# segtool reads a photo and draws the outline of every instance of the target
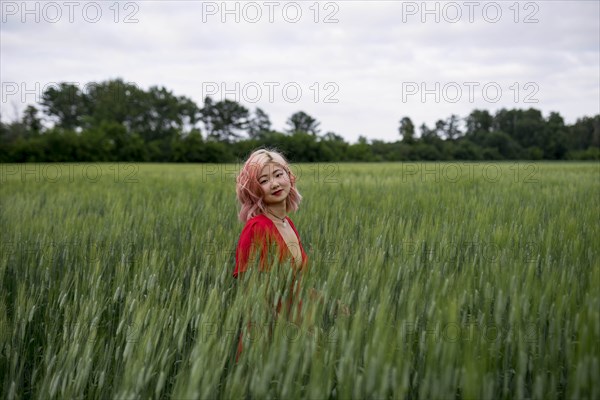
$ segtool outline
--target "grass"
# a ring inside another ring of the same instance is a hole
[[[2,398],[426,398],[537,398],[600,398],[600,247],[600,165],[596,163],[455,163],[299,164],[294,166],[303,200],[299,213],[291,214],[311,263],[302,280],[303,315],[273,318],[270,305],[287,292],[290,282],[289,265],[275,266],[270,273],[250,272],[237,282],[232,279],[235,246],[243,225],[237,219],[234,180],[238,165],[80,164],[0,165],[2,245],[0,256],[0,381]],[[249,321],[253,323],[238,364],[234,362],[238,333]],[[322,304],[309,298],[308,288],[316,288],[324,297]],[[337,300],[349,306],[351,316],[336,314]]]

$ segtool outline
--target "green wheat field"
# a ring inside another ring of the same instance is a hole
[[[243,225],[238,221],[234,179],[240,165],[108,164],[0,164],[1,245],[0,262],[0,397],[4,399],[214,399],[278,399],[299,398],[322,399],[600,399],[600,163],[475,163],[293,164],[303,201],[297,213],[290,213],[309,258],[309,268],[302,274],[301,314],[273,316],[273,303],[288,295],[290,265],[276,265],[267,273],[253,267],[237,281],[232,278],[235,247]],[[238,334],[248,323],[241,357],[235,362]],[[322,296],[320,300],[309,296],[313,288]],[[348,306],[349,314],[342,313],[340,304]]]

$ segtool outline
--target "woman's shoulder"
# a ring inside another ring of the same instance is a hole
[[[247,220],[245,227],[252,226],[261,225],[266,225],[269,220],[268,219],[264,214],[259,214]]]
[[[246,223],[242,230],[242,233],[253,231],[262,231],[268,229],[269,225],[269,221],[267,217],[262,214],[259,214],[249,219]]]
[[[258,215],[249,219],[242,230],[238,242],[238,248],[247,249],[254,243],[258,241],[265,243],[271,243],[271,240],[277,239],[272,227],[268,223],[270,220],[265,216]]]

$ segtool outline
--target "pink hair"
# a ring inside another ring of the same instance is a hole
[[[300,202],[302,198],[295,185],[296,181],[296,176],[291,172],[287,160],[279,152],[269,149],[260,149],[255,151],[249,156],[236,179],[236,189],[237,199],[241,206],[238,216],[239,220],[245,223],[250,219],[262,213],[266,212],[266,208],[263,202],[263,193],[258,180],[258,176],[266,164],[270,162],[274,162],[280,165],[286,172],[290,178],[291,188],[288,196],[286,200],[286,211],[297,211]]]

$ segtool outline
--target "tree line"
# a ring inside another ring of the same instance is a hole
[[[600,115],[579,118],[574,124],[568,126],[558,112],[552,112],[545,118],[538,109],[501,109],[493,115],[486,110],[475,109],[464,118],[454,115],[438,120],[432,128],[423,123],[417,130],[409,116],[399,119],[399,137],[397,141],[369,140],[361,135],[356,143],[350,144],[334,132],[321,133],[320,121],[300,110],[289,117],[284,132],[273,130],[268,114],[260,108],[250,110],[237,102],[227,99],[216,101],[207,96],[201,106],[185,96],[177,96],[163,87],[153,86],[145,91],[118,78],[95,84],[87,84],[85,91],[70,83],[62,83],[45,89],[36,105],[28,105],[20,118],[10,123],[0,123],[0,162],[99,162],[106,161],[189,162],[238,162],[253,149],[262,146],[277,147],[295,162],[466,160],[600,160]]]

